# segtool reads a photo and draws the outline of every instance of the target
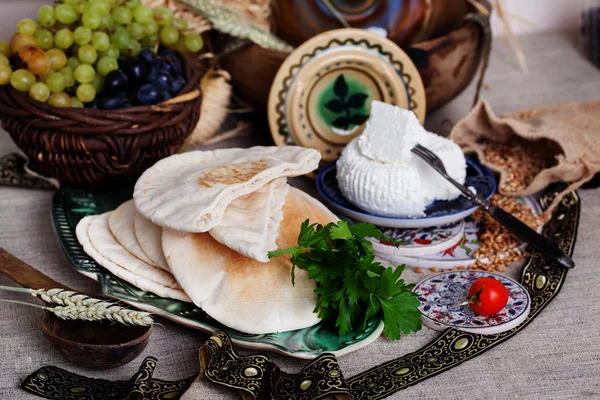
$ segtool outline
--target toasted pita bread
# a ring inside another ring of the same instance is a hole
[[[136,237],[134,229],[134,218],[137,212],[133,200],[129,200],[120,205],[117,209],[110,213],[108,220],[110,230],[119,243],[128,250],[131,254],[145,262],[152,265],[157,266],[146,254],[140,246]]]
[[[152,260],[152,264],[164,270],[169,271],[168,266],[163,253],[162,246],[162,228],[148,220],[138,213],[136,211],[134,218],[134,229],[136,237],[141,248],[150,260]]]
[[[291,282],[291,264],[289,255],[274,258],[265,264],[243,256],[218,242],[207,233],[186,233],[163,228],[163,249],[173,275],[196,304],[216,320],[232,328],[251,334],[262,334],[300,329],[311,326],[319,322],[317,315],[313,312],[318,298],[314,293],[315,283],[305,270],[296,269],[295,286]],[[324,224],[337,221],[337,217],[318,201],[298,189],[291,188],[283,208],[284,218],[281,224],[277,241],[279,247],[287,247],[297,245],[297,240],[302,222],[306,219]]]
[[[321,156],[317,150],[293,146],[283,147],[255,147],[247,149],[223,149],[211,151],[196,151],[179,154],[163,159],[144,172],[135,185],[134,194],[135,204],[138,212],[155,224],[182,232],[205,232],[218,225],[228,205],[235,199],[253,192],[277,178],[305,174],[317,168]]]
[[[171,274],[148,264],[142,261],[131,254],[115,239],[110,230],[108,224],[109,213],[96,216],[89,216],[82,219],[76,227],[76,235],[85,252],[99,264],[118,277],[145,291],[151,292],[161,297],[171,298],[188,302],[192,301],[177,283]]]
[[[208,231],[214,239],[243,255],[262,262],[269,262],[267,252],[277,249],[276,239],[279,235],[279,227],[283,217],[283,207],[289,188],[285,178],[279,178],[269,183],[251,194],[233,200],[226,209],[222,218],[218,225]]]

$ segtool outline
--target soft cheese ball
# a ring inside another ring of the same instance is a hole
[[[459,196],[460,192],[426,163],[410,151],[416,144],[420,144],[434,152],[443,162],[449,175],[460,183],[464,183],[466,176],[466,161],[461,149],[452,141],[427,131],[421,126],[413,112],[377,101],[372,101],[370,117],[363,133],[348,144],[337,163],[337,177],[339,188],[346,199],[357,207],[373,215],[404,218],[425,216],[425,206],[437,200],[450,200]]]

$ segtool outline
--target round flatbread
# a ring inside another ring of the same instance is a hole
[[[288,192],[289,186],[284,178],[279,178],[267,184],[255,192],[232,201],[227,208],[219,224],[207,232],[217,241],[245,256],[263,262],[269,262],[268,252],[277,249],[276,241],[279,234],[280,223],[283,219],[283,208]]]
[[[134,218],[134,229],[137,240],[141,248],[150,260],[152,260],[152,264],[164,270],[169,271],[167,263],[162,250],[162,228],[145,218],[140,214],[136,212]]]
[[[278,257],[264,263],[245,257],[221,244],[206,233],[191,233],[179,232],[164,228],[163,233],[163,249],[173,275],[196,304],[212,317],[227,326],[251,334],[262,334],[294,330],[311,326],[319,322],[317,314],[313,312],[318,299],[314,292],[315,284],[306,271],[297,268],[295,272],[295,286],[291,282],[291,264],[289,255]],[[281,249],[296,245],[302,222],[308,219],[322,224],[337,221],[337,217],[318,201],[298,189],[290,188],[283,210],[284,218],[280,225],[280,233],[276,243]]]
[[[131,254],[114,238],[108,226],[108,220],[109,212],[101,215],[84,217],[76,226],[76,235],[85,252],[99,264],[118,277],[145,291],[153,293],[161,297],[171,298],[188,302],[192,301],[185,293],[169,273],[145,263]]]
[[[276,147],[262,147],[258,146],[246,149],[237,148],[208,151],[195,151],[174,155],[161,160],[143,173],[136,183],[134,191],[135,204],[138,212],[155,224],[182,232],[205,232],[218,225],[228,205],[235,199],[252,193],[275,179],[282,177],[303,175],[317,168],[320,157],[319,151],[296,146]]]
[[[138,242],[134,229],[134,218],[137,212],[133,200],[129,200],[120,205],[117,209],[110,213],[108,220],[109,227],[112,233],[119,243],[128,250],[131,254],[145,262],[152,265],[157,266],[145,253]]]

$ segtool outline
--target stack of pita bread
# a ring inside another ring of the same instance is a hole
[[[163,159],[145,172],[136,183],[133,198],[111,212],[83,218],[77,226],[76,234],[85,251],[101,265],[120,278],[142,289],[160,296],[194,303],[212,317],[227,326],[245,333],[260,334],[287,331],[308,327],[320,322],[314,311],[318,299],[314,293],[315,283],[304,270],[296,269],[295,286],[291,282],[291,258],[286,255],[268,260],[267,252],[296,245],[301,225],[304,220],[324,224],[337,221],[337,217],[318,201],[305,193],[288,185],[286,178],[305,174],[317,168],[320,158],[318,150],[287,146],[188,152]]]

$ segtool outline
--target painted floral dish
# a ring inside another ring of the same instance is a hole
[[[326,202],[333,208],[355,220],[392,228],[423,228],[439,226],[449,224],[463,219],[474,213],[477,207],[463,196],[451,201],[436,201],[426,207],[425,212],[426,216],[421,218],[396,218],[373,215],[361,210],[346,200],[339,189],[336,176],[336,163],[332,162],[321,169],[317,177],[317,189]],[[473,188],[488,200],[496,190],[496,181],[492,172],[473,158],[466,158],[467,164],[467,176],[465,182],[465,186]]]
[[[398,264],[405,264],[412,267],[426,268],[449,269],[460,266],[470,266],[475,264],[476,260],[472,255],[480,246],[478,235],[480,224],[471,217],[467,217],[464,221],[465,225],[460,240],[450,247],[431,255],[419,256],[405,256],[392,251],[396,247],[388,245],[386,248],[382,248],[385,244],[374,245],[374,252],[379,257]],[[532,195],[527,197],[520,197],[515,199],[525,204],[538,216],[542,213],[539,203]],[[403,230],[392,228],[379,227],[383,232],[395,238],[406,236],[406,232],[410,232],[415,231],[409,229]],[[537,233],[541,233],[542,229],[540,226]]]
[[[384,242],[371,238],[373,245],[373,249],[376,255],[384,258],[387,256],[396,256],[413,257],[433,255],[444,251],[454,246],[463,239],[465,224],[464,219],[453,223],[434,227],[408,229],[379,227],[379,230],[396,241],[397,247],[392,243]]]
[[[422,314],[423,324],[435,330],[443,330],[451,328],[478,334],[498,334],[514,328],[526,319],[529,314],[531,306],[531,299],[526,289],[516,281],[502,275],[479,271],[452,271],[433,275],[423,280],[414,287],[413,292],[417,293],[420,303],[419,310]],[[467,294],[471,285],[476,279],[489,276],[498,279],[507,288],[509,295],[508,302],[504,309],[497,314],[490,316],[485,316],[474,313],[468,305],[459,305],[467,300]]]
[[[278,71],[271,88],[268,106],[268,118],[270,128],[275,144],[282,146],[295,144],[320,150],[324,161],[333,161],[349,141],[360,134],[369,115],[371,101],[378,100],[412,110],[423,124],[426,108],[425,91],[419,72],[406,53],[390,40],[362,29],[341,29],[326,32],[316,36],[302,44],[289,55]]]
[[[132,196],[132,188],[109,192],[91,192],[80,188],[65,187],[54,193],[52,209],[52,220],[59,241],[68,259],[77,271],[99,282],[103,293],[133,305],[143,310],[151,312],[189,327],[211,333],[221,330],[230,336],[236,345],[247,348],[272,351],[298,358],[312,359],[326,352],[339,356],[361,348],[375,341],[383,331],[383,319],[373,318],[367,322],[366,330],[358,332],[352,332],[340,337],[334,327],[321,323],[309,328],[294,331],[259,335],[247,334],[228,328],[213,319],[193,304],[165,298],[144,291],[118,278],[100,266],[84,252],[75,235],[75,228],[80,219],[88,215],[100,214],[113,209]]]

